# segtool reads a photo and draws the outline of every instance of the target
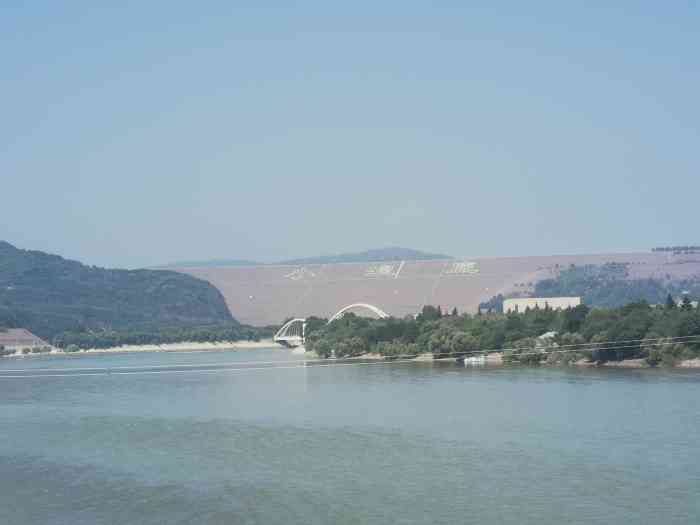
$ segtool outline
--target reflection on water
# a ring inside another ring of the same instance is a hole
[[[0,523],[447,523],[691,523],[700,521],[700,451],[699,378],[695,371],[589,370],[460,367],[452,363],[298,367],[290,351],[266,350],[235,353],[141,354],[0,360],[0,376],[52,374],[46,377],[0,378]],[[110,369],[112,373],[80,376],[89,368]]]

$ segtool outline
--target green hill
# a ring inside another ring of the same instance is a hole
[[[292,259],[269,263],[264,263],[246,259],[220,259],[183,261],[157,266],[156,269],[170,269],[218,267],[256,266],[275,265],[296,265],[319,264],[354,263],[395,261],[447,260],[453,257],[445,255],[430,253],[412,249],[396,247],[372,249],[361,252],[315,256]]]
[[[188,275],[162,270],[126,270],[98,268],[42,252],[18,249],[7,242],[0,241],[0,326],[25,328],[42,337],[50,340],[59,333],[107,330],[149,330],[234,322],[220,292],[207,282]]]
[[[610,263],[602,265],[573,266],[563,271],[555,278],[542,280],[536,283],[534,294],[537,297],[582,296],[585,305],[608,308],[618,308],[630,303],[644,301],[650,304],[664,304],[669,294],[677,298],[686,295],[693,299],[700,296],[700,279],[695,277],[682,279],[663,279],[655,278],[635,279],[629,278],[629,264]]]

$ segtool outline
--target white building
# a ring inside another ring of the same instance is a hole
[[[504,313],[515,312],[525,312],[526,308],[533,309],[538,308],[542,309],[549,308],[557,310],[560,309],[572,308],[582,304],[581,297],[553,297],[549,298],[524,298],[504,299],[503,308]]]

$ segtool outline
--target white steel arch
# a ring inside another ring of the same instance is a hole
[[[294,318],[283,325],[275,334],[273,340],[278,343],[291,347],[304,345],[306,318]]]
[[[330,318],[328,322],[329,324],[334,321],[340,318],[348,311],[352,309],[359,308],[371,311],[380,318],[386,318],[390,316],[387,313],[375,306],[365,303],[354,303],[343,308]]]

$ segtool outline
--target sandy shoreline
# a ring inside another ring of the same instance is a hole
[[[70,352],[55,348],[48,352],[29,354],[16,353],[4,357],[30,357],[51,355],[70,356],[149,352],[175,352],[234,351],[264,349],[287,349],[270,339],[264,339],[259,341],[233,341],[211,342],[185,342],[161,344],[127,345],[102,349],[94,348]],[[632,359],[620,361],[601,363],[592,362],[582,359],[567,365],[577,367],[637,368],[654,368],[647,363],[645,359]],[[503,366],[503,354],[499,352],[491,352],[480,364],[490,366]],[[430,353],[424,353],[412,358],[415,362],[443,362],[454,361],[455,357],[441,358],[436,358]],[[700,368],[700,358],[680,361],[672,368]],[[349,359],[366,360],[374,360],[393,359],[389,356],[385,357],[375,353],[368,353]],[[311,358],[318,358],[315,353],[307,352],[306,357]],[[557,364],[540,363],[544,366],[562,366]]]
[[[16,354],[5,357],[28,357],[44,355],[56,355],[71,356],[91,354],[95,355],[119,353],[160,352],[185,352],[208,351],[229,351],[263,349],[283,349],[284,347],[276,343],[271,339],[265,339],[258,341],[232,341],[210,342],[203,343],[199,342],[181,342],[177,343],[134,345],[124,345],[116,347],[82,349],[75,352],[67,352],[63,350],[55,348],[50,352],[46,352],[33,354]]]

